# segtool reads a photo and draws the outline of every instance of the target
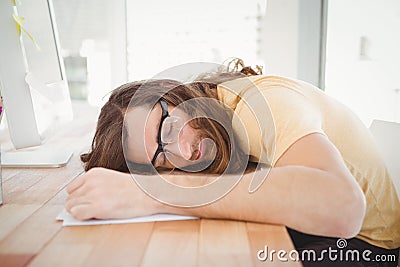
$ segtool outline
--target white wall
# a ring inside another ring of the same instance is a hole
[[[328,14],[328,27],[326,73],[326,92],[350,107],[362,120],[368,127],[374,118],[400,122],[400,92],[395,90],[400,88],[400,1],[396,0],[336,0],[329,1]]]

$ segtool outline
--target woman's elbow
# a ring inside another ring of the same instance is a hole
[[[340,214],[337,219],[335,223],[335,236],[342,238],[352,238],[356,236],[360,232],[363,222],[365,214],[366,208],[366,202],[365,197],[361,189],[357,186],[348,191],[343,198],[342,206]]]

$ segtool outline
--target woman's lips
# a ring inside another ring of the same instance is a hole
[[[199,143],[199,147],[198,152],[196,156],[195,160],[199,160],[203,154],[204,151],[203,148],[204,150],[203,141],[202,139]]]

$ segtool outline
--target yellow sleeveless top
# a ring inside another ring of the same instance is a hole
[[[321,90],[305,82],[276,76],[253,76],[229,81],[221,84],[217,87],[219,100],[234,110],[233,125],[241,143],[247,150],[252,161],[268,163],[274,166],[277,161],[290,146],[301,138],[311,133],[318,132],[326,135],[329,139],[339,150],[347,166],[362,189],[366,197],[367,206],[365,218],[360,232],[356,237],[374,245],[387,249],[400,248],[400,205],[399,198],[372,136],[369,131],[350,109],[327,95]],[[268,104],[270,112],[265,112],[265,103]],[[254,116],[254,112],[259,112],[261,116]],[[238,124],[243,124],[245,129],[239,127]],[[275,128],[274,132],[270,130],[271,126]]]

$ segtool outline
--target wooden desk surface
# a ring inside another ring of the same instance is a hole
[[[75,114],[76,119],[47,142],[45,146],[61,149],[67,147],[74,150],[74,156],[66,167],[54,169],[2,169],[3,186],[3,204],[0,208],[0,266],[7,266],[167,266],[301,266],[300,262],[295,262],[289,259],[288,254],[294,247],[284,226],[224,220],[199,220],[158,222],[114,225],[64,227],[55,218],[63,208],[66,197],[65,186],[83,171],[78,155],[89,148],[95,125],[96,110],[80,107],[80,114]],[[269,257],[265,262],[258,261],[257,252],[268,245],[268,253],[285,249],[287,262],[280,261],[274,252],[272,262]],[[4,150],[9,149],[10,144],[4,141],[6,133],[1,133],[0,140]]]

